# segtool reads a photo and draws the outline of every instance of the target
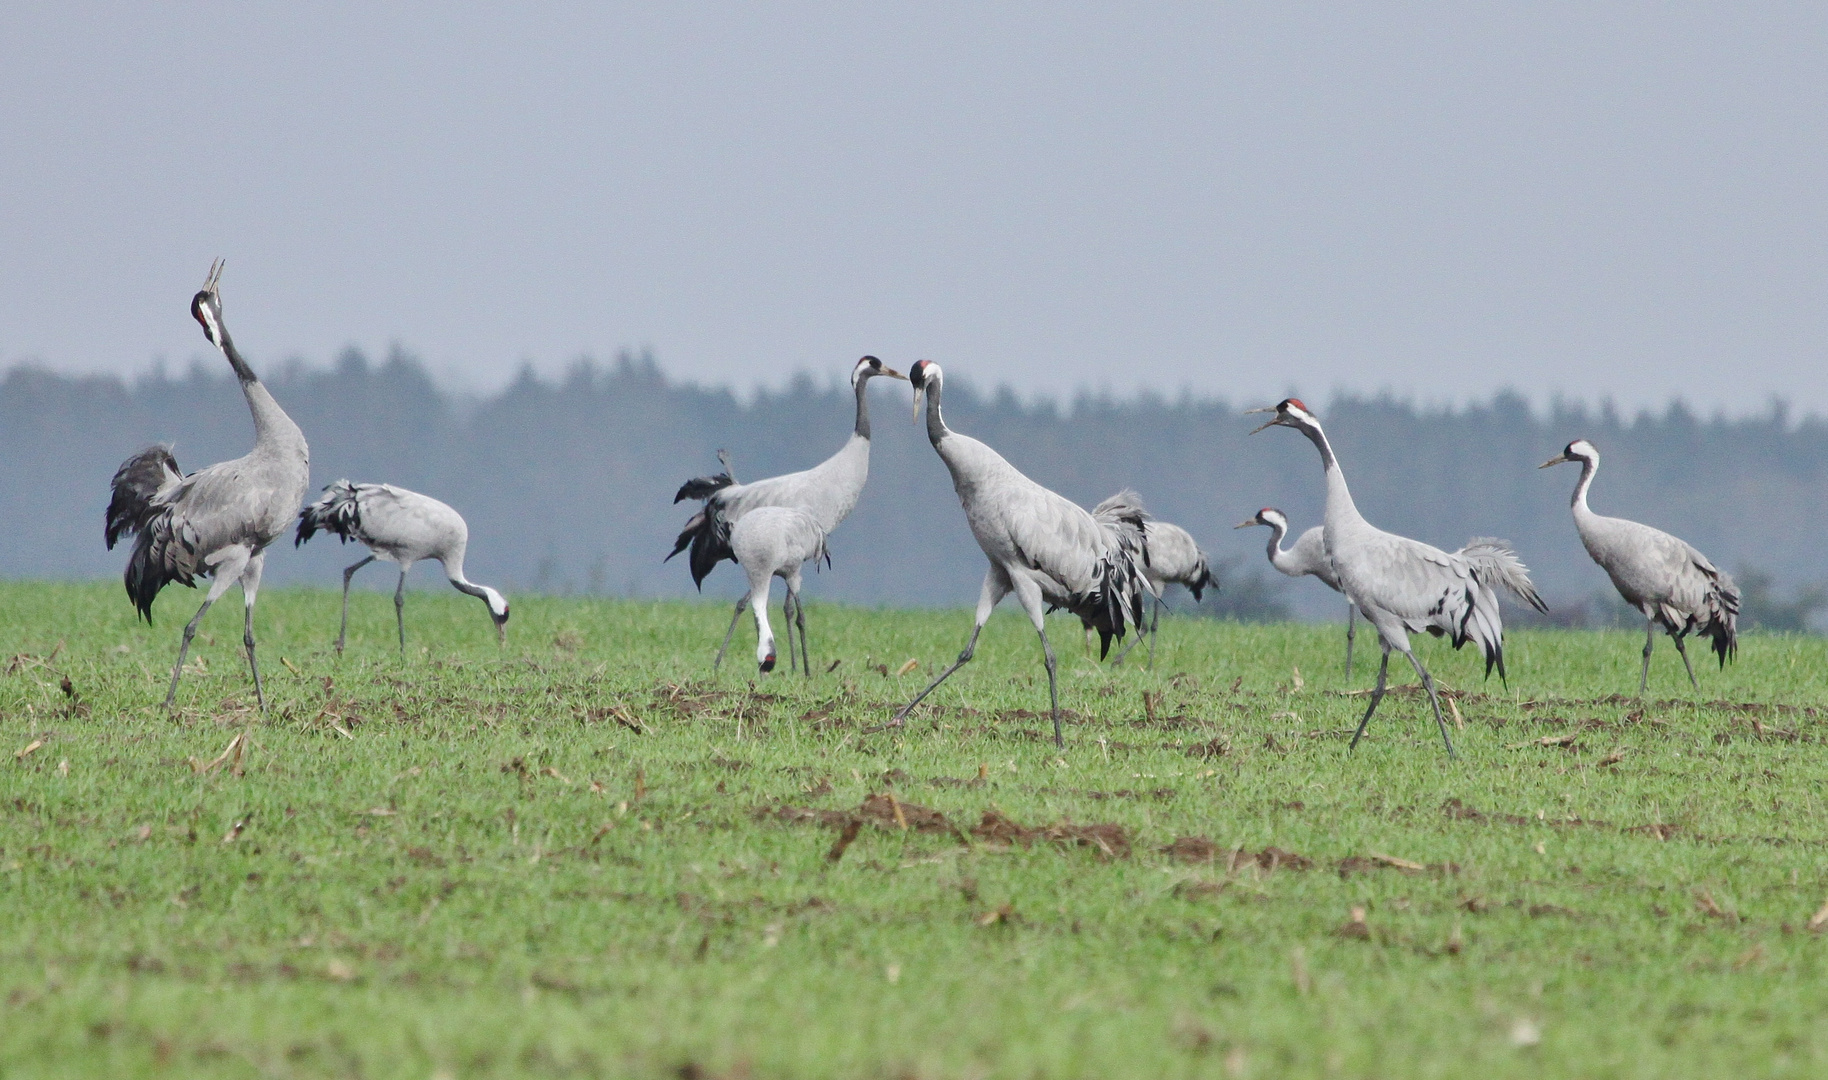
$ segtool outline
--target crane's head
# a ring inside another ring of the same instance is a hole
[[[1590,464],[1598,465],[1599,453],[1594,445],[1583,438],[1570,442],[1561,453],[1542,464],[1539,468],[1545,468],[1567,462],[1576,462],[1586,465]]]
[[[1287,398],[1275,406],[1248,410],[1247,414],[1271,412],[1276,414],[1273,418],[1252,430],[1249,434],[1254,434],[1270,426],[1286,426],[1302,429],[1318,428],[1319,422],[1299,398]]]
[[[498,644],[505,644],[505,629],[510,613],[508,601],[498,591],[484,585],[483,590],[485,600],[498,635]]]
[[[916,362],[910,370],[908,377],[914,390],[913,405],[913,417],[918,423],[923,398],[930,388],[937,388],[941,386],[943,375],[940,367],[937,363],[924,359]]]
[[[851,374],[851,384],[855,390],[866,380],[878,376],[882,376],[906,381],[908,377],[897,371],[884,365],[882,361],[873,356],[866,355],[857,362]]]
[[[1266,526],[1284,533],[1288,530],[1287,518],[1279,509],[1266,507],[1259,510],[1255,516],[1240,523],[1233,528],[1239,529],[1256,526]]]
[[[223,349],[225,337],[222,325],[218,282],[225,261],[219,258],[214,262],[202,289],[192,298],[191,313],[203,328],[212,345]]]
[[[756,654],[759,671],[764,674],[771,672],[776,667],[777,659],[774,638],[771,631],[762,638],[758,640]]]

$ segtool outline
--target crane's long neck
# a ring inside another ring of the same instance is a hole
[[[255,427],[256,449],[286,449],[294,446],[301,451],[305,448],[302,432],[259,380],[234,344],[226,329],[221,328],[221,349],[237,376],[251,411]]]
[[[1589,458],[1581,459],[1582,470],[1571,497],[1571,508],[1577,520],[1593,514],[1588,503],[1588,494],[1591,483],[1597,471],[1597,461]]]
[[[1286,574],[1295,574],[1289,563],[1290,555],[1281,546],[1288,532],[1286,523],[1279,521],[1272,521],[1268,523],[1272,531],[1266,549],[1269,560],[1274,568]]]
[[[871,432],[867,391],[869,378],[863,377],[857,380],[855,388],[856,406],[854,435],[866,440],[871,439]]]
[[[941,442],[950,432],[943,419],[942,412],[942,381],[929,381],[926,389],[927,399],[927,427],[930,443],[937,448]]]
[[[1317,422],[1311,425],[1303,425],[1301,429],[1315,445],[1320,455],[1325,473],[1326,486],[1325,518],[1330,546],[1332,531],[1340,525],[1362,520],[1349,490],[1347,483],[1323,430]]]

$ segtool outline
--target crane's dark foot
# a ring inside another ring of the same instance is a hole
[[[890,720],[883,723],[862,729],[860,733],[864,735],[874,734],[892,728],[898,729],[904,727],[904,714],[899,714]]]

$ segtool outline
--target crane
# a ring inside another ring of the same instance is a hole
[[[1672,638],[1695,690],[1699,686],[1683,642],[1689,633],[1710,637],[1721,667],[1737,652],[1736,620],[1741,597],[1731,577],[1721,572],[1700,552],[1677,537],[1635,521],[1598,515],[1588,506],[1588,491],[1599,465],[1599,450],[1587,439],[1576,439],[1539,468],[1570,462],[1580,462],[1582,469],[1570,502],[1577,531],[1589,554],[1606,572],[1625,601],[1645,615],[1647,623],[1639,696],[1645,695],[1655,632],[1660,625]]]
[[[730,542],[730,530],[747,512],[769,505],[808,511],[824,535],[829,535],[845,519],[858,502],[868,477],[871,436],[867,391],[868,382],[877,376],[906,381],[908,377],[866,354],[853,367],[850,378],[856,403],[853,433],[836,453],[813,468],[743,484],[734,481],[727,453],[718,451],[723,473],[690,479],[676,492],[674,504],[689,499],[702,500],[704,507],[685,524],[665,562],[690,547],[689,564],[695,585],[702,590],[702,582],[721,560],[737,561]],[[749,601],[747,592],[737,600],[725,644]]]
[[[1119,664],[1146,636],[1149,642],[1148,667],[1152,669],[1154,640],[1159,627],[1159,617],[1164,605],[1162,594],[1168,584],[1179,584],[1191,592],[1197,605],[1202,599],[1204,589],[1218,585],[1205,553],[1185,528],[1147,516],[1143,523],[1148,559],[1142,569],[1153,603],[1149,626],[1146,635],[1139,623],[1135,638],[1120,651],[1113,664]],[[1111,499],[1093,510],[1094,517],[1101,517]]]
[[[983,582],[970,638],[959,658],[885,724],[871,730],[902,726],[912,709],[957,670],[972,659],[981,630],[997,604],[1012,591],[1040,637],[1047,673],[1056,746],[1063,746],[1057,688],[1056,659],[1044,629],[1045,604],[1063,608],[1091,624],[1100,633],[1103,656],[1113,636],[1121,640],[1127,622],[1140,626],[1146,582],[1142,568],[1147,561],[1143,508],[1129,492],[1102,503],[1105,521],[1028,478],[983,442],[949,430],[940,411],[944,377],[939,365],[922,359],[911,370],[916,421],[925,395],[928,438],[951,474],[969,526],[990,564]]]
[[[809,677],[811,673],[807,652],[803,608],[800,598],[802,564],[824,558],[829,562],[824,532],[810,512],[794,508],[763,506],[746,513],[731,529],[730,545],[749,582],[748,605],[753,610],[758,637],[756,654],[760,672],[771,672],[776,664],[775,640],[766,615],[772,577],[781,576],[786,586],[783,614],[791,669],[794,663],[793,650],[794,626],[798,625],[800,645],[799,667]],[[720,664],[731,637],[728,631],[714,667]]]
[[[1290,577],[1313,576],[1336,592],[1341,592],[1341,586],[1325,551],[1324,526],[1314,526],[1302,533],[1292,548],[1285,550],[1280,545],[1290,530],[1287,517],[1279,509],[1266,507],[1234,528],[1241,529],[1260,525],[1269,527],[1273,531],[1266,547],[1269,561],[1276,570]],[[1351,678],[1357,607],[1348,599],[1348,618],[1345,674],[1348,682]]]
[[[438,560],[453,588],[484,601],[497,632],[498,644],[505,641],[505,626],[509,617],[509,602],[495,589],[470,582],[463,571],[468,538],[467,524],[456,510],[435,498],[387,484],[355,483],[343,479],[325,487],[323,496],[299,512],[294,547],[300,546],[319,531],[337,534],[343,544],[353,540],[365,545],[372,553],[343,571],[342,616],[335,650],[340,655],[345,647],[349,589],[354,573],[377,559],[394,562],[401,568],[394,598],[401,650],[404,654],[404,592],[408,570],[418,561]]]
[[[114,475],[104,535],[110,551],[124,535],[136,538],[124,575],[125,587],[139,613],[150,625],[152,604],[163,587],[172,581],[194,588],[197,574],[213,578],[203,603],[185,628],[164,707],[172,708],[188,649],[206,612],[233,584],[240,583],[244,599],[244,643],[261,711],[267,708],[256,656],[253,617],[267,547],[286,530],[309,484],[309,451],[301,430],[285,413],[240,354],[223,321],[219,285],[223,261],[218,259],[191,303],[191,313],[236,374],[254,421],[255,445],[248,455],[182,475],[169,446],[152,446],[125,461]]]
[[[1423,631],[1449,637],[1456,650],[1471,640],[1483,651],[1488,678],[1494,665],[1504,679],[1502,621],[1496,588],[1501,585],[1540,611],[1548,610],[1530,582],[1526,567],[1502,540],[1475,539],[1459,552],[1449,553],[1421,542],[1377,529],[1361,517],[1319,421],[1298,398],[1289,398],[1270,408],[1249,410],[1253,413],[1272,412],[1276,415],[1250,433],[1272,426],[1292,427],[1308,437],[1320,454],[1326,481],[1324,543],[1343,592],[1378,632],[1382,654],[1377,681],[1368,708],[1350,743],[1354,750],[1385,693],[1390,650],[1402,652],[1421,678],[1449,756],[1456,756],[1442,714],[1432,678],[1411,649],[1408,634]]]

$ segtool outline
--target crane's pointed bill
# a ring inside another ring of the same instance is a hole
[[[1252,429],[1248,434],[1253,435],[1271,426],[1277,426],[1282,418],[1278,416]],[[1254,412],[1266,410],[1251,410]]]
[[[918,423],[924,396],[924,387],[915,387],[913,395],[913,418],[914,422]]]
[[[1557,455],[1539,466],[1539,470],[1573,460],[1565,452]]]
[[[1241,529],[1256,526],[1260,524],[1259,520],[1253,517],[1242,522],[1234,526],[1234,529]]]
[[[910,381],[907,375],[885,365],[876,373],[882,376],[905,381]]]

